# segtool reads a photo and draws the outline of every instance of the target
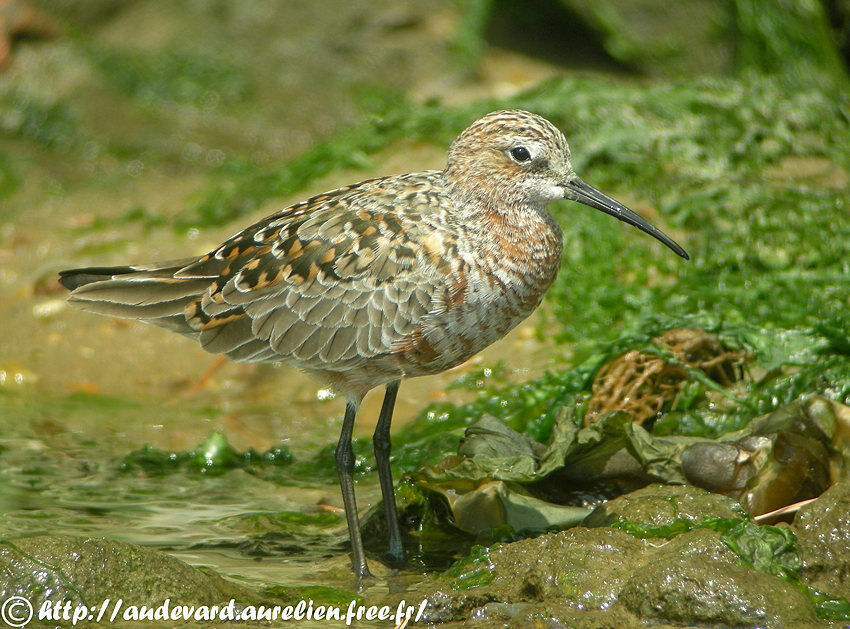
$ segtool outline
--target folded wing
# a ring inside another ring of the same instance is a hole
[[[61,273],[60,281],[73,291],[69,301],[84,309],[108,315],[138,319],[197,339],[207,351],[224,354],[236,361],[284,361],[308,369],[344,370],[391,350],[412,334],[436,305],[445,287],[440,268],[408,232],[417,222],[406,202],[404,220],[394,210],[399,199],[388,192],[382,195],[384,180],[374,180],[324,194],[290,207],[246,229],[203,257],[152,265],[78,269]]]

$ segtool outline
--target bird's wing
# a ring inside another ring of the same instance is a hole
[[[393,351],[409,337],[428,313],[439,309],[445,301],[447,267],[439,238],[423,239],[419,228],[422,216],[430,214],[435,200],[429,178],[397,177],[369,181],[314,197],[284,210],[244,230],[207,255],[174,273],[175,279],[215,278],[205,292],[185,307],[184,315],[205,349],[245,361],[284,360],[305,368],[338,368]]]

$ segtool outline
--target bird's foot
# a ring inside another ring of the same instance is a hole
[[[389,551],[380,555],[380,560],[386,565],[395,569],[406,569],[411,567],[407,561],[403,552],[399,553]]]
[[[370,587],[376,585],[380,580],[372,574],[365,565],[362,569],[357,571],[355,575],[355,585],[357,593],[361,593]]]

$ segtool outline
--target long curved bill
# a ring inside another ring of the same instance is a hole
[[[689,259],[687,252],[679,245],[660,230],[652,225],[642,217],[607,195],[579,178],[575,177],[564,186],[566,191],[565,198],[578,202],[601,211],[635,227],[655,238],[664,244],[678,255],[685,259]]]

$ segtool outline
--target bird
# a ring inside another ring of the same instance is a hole
[[[686,260],[686,250],[639,215],[578,177],[572,167],[570,150],[564,135],[550,122],[537,114],[517,109],[489,112],[460,133],[449,146],[445,168],[369,179],[317,195],[284,208],[242,230],[205,255],[152,264],[82,268],[60,271],[60,283],[71,291],[68,300],[74,306],[100,314],[139,320],[195,339],[208,352],[222,354],[237,362],[284,363],[301,369],[331,386],[347,400],[340,435],[334,453],[350,541],[352,567],[358,583],[371,578],[361,537],[353,479],[352,433],[358,409],[366,392],[383,385],[385,394],[372,440],[388,535],[388,551],[381,558],[392,568],[406,566],[390,467],[390,425],[401,380],[438,373],[459,365],[506,334],[537,308],[561,267],[563,232],[546,207],[555,200],[569,199],[615,217],[652,236]]]

